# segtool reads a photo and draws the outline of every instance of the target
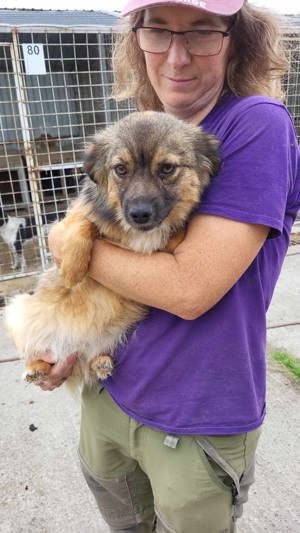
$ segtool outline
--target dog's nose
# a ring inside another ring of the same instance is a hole
[[[150,222],[154,214],[154,210],[152,205],[148,203],[144,202],[143,202],[130,207],[129,212],[129,216],[133,222],[134,224],[138,224],[142,225],[146,224]]]

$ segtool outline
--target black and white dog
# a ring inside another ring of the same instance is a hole
[[[1,216],[0,234],[4,242],[8,245],[12,258],[12,269],[14,270],[20,267],[22,272],[26,269],[26,263],[25,258],[23,252],[21,232],[20,230],[26,230],[26,222],[25,218],[21,217],[9,216],[9,215],[5,218]]]
[[[8,245],[11,254],[12,262],[12,270],[20,269],[22,273],[26,268],[26,262],[23,250],[23,243],[26,241],[31,239],[37,235],[37,228],[34,216],[19,217],[17,216],[6,215],[2,206],[0,206],[1,215],[0,218],[0,235],[5,243]],[[64,213],[50,213],[43,216],[43,226],[45,226],[47,231],[49,225],[61,219],[64,215]]]

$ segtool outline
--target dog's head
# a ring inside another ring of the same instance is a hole
[[[184,122],[166,113],[152,112],[136,112],[126,117],[119,122],[97,134],[87,150],[84,166],[86,172],[95,185],[86,185],[93,197],[94,207],[102,212],[98,214],[113,222],[121,223],[126,230],[133,228],[143,231],[147,231],[159,226],[165,221],[174,228],[180,227],[198,202],[204,189],[208,185],[210,178],[218,172],[220,161],[218,150],[218,141],[212,136],[206,134],[198,127]]]

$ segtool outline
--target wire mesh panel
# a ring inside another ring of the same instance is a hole
[[[284,40],[285,46],[288,52],[290,67],[285,79],[286,104],[293,118],[297,132],[298,140],[300,143],[300,24],[295,33],[286,34]]]
[[[72,198],[78,193],[82,176],[82,158],[85,144],[96,130],[119,119],[134,108],[129,102],[119,105],[110,97],[112,84],[111,55],[113,35],[112,31],[101,32],[45,30],[41,32],[3,34],[1,39],[9,41],[1,43],[0,100],[1,113],[0,134],[1,225],[0,230],[0,246],[1,258],[0,275],[3,279],[37,272],[46,267],[51,259],[47,250],[46,239],[49,224],[63,216]]]
[[[1,187],[0,206],[0,279],[7,279],[38,272],[48,266],[51,259],[47,249],[46,237],[50,224],[63,216],[73,197],[78,193],[82,177],[82,158],[85,144],[97,129],[114,122],[134,109],[131,102],[118,103],[110,97],[113,79],[111,56],[114,34],[112,30],[97,30],[89,28],[48,28],[0,33],[0,183]],[[287,104],[295,122],[300,139],[300,90],[299,41],[300,27],[284,35],[284,39],[291,58],[291,67],[285,81]]]
[[[0,170],[1,190],[0,213],[0,251],[1,257],[0,274],[4,275],[13,271],[24,270],[26,261],[24,256],[20,251],[21,232],[26,228],[25,218],[30,200],[27,182],[26,163],[24,155],[22,129],[18,105],[17,82],[13,64],[13,46],[11,41],[8,37],[7,42],[0,43],[0,100],[1,104],[0,123]],[[37,250],[37,259],[40,254]]]

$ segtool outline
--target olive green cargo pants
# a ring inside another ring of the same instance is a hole
[[[246,501],[249,487],[253,481],[255,452],[259,436],[260,430],[242,434],[219,436],[187,435],[169,435],[139,423],[125,414],[115,403],[103,388],[99,393],[85,388],[82,397],[82,409],[80,447],[79,451],[83,472],[103,517],[113,532],[146,533],[153,531],[160,533],[231,533],[236,531],[236,518],[242,514],[242,505]]]

